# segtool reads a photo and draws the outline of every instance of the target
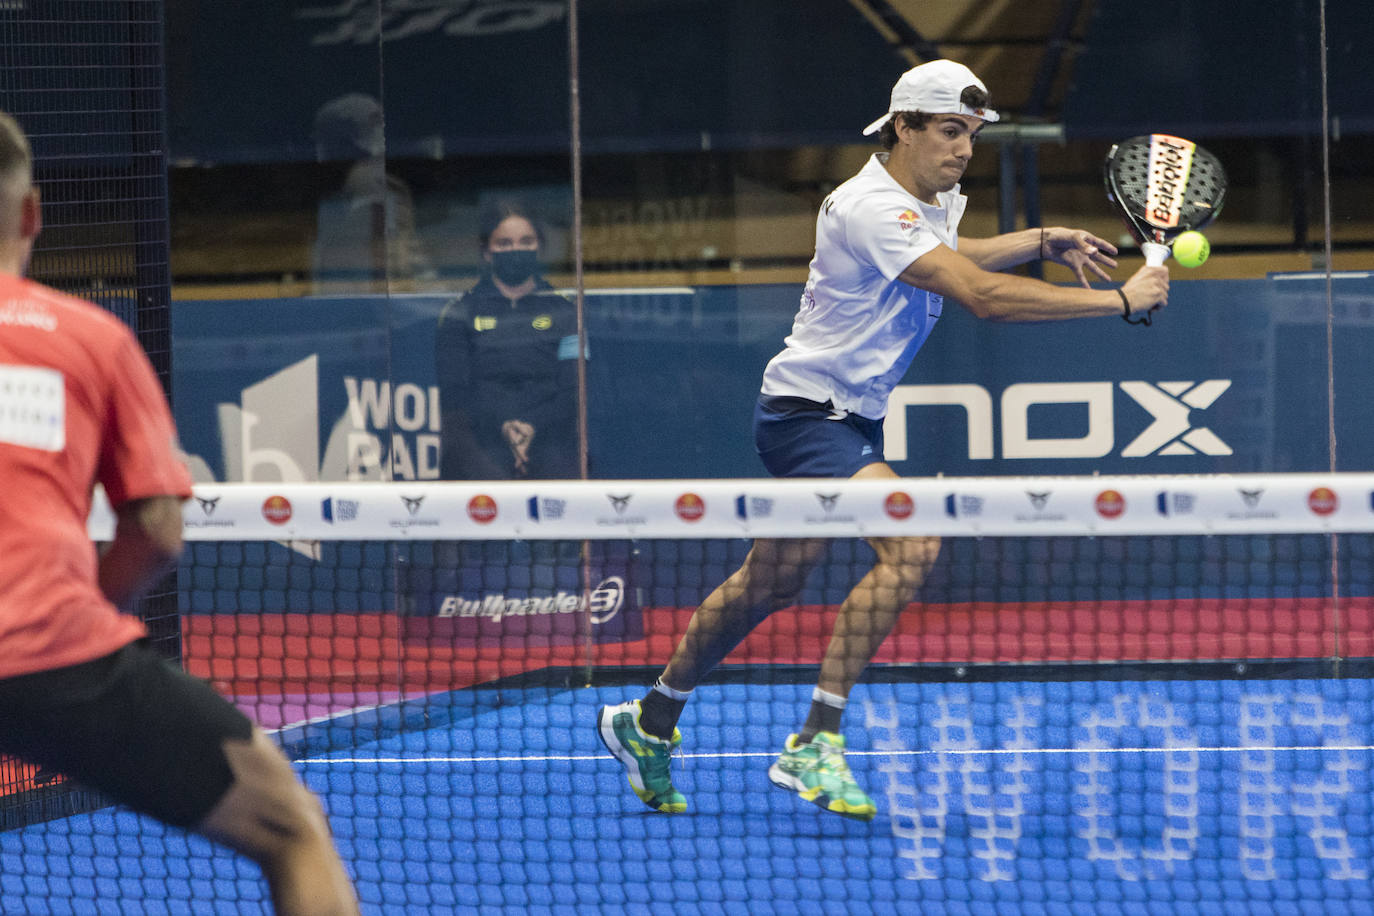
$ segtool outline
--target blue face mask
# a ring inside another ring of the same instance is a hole
[[[513,249],[491,252],[491,265],[494,276],[503,283],[509,286],[518,286],[538,273],[538,251],[531,249]]]

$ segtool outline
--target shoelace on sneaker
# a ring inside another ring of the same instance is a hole
[[[817,769],[824,770],[844,776],[849,777],[850,773],[843,749],[832,745],[821,743],[818,747]],[[838,757],[838,761],[831,759]]]
[[[685,759],[685,755],[681,754],[680,745],[673,747],[670,743],[667,755],[654,755],[644,764],[650,778],[655,780],[664,779],[671,785],[671,766],[674,756]]]

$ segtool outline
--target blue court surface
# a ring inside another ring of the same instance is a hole
[[[865,824],[825,813],[768,783],[767,767],[809,703],[809,685],[736,683],[699,687],[682,722],[685,755],[673,774],[693,808],[679,817],[652,813],[631,794],[621,767],[606,754],[592,727],[598,706],[640,695],[627,687],[481,689],[443,694],[442,725],[330,750],[298,763],[307,782],[322,794],[366,913],[638,913],[1247,914],[1374,914],[1374,808],[1371,804],[1374,681],[1354,680],[1202,680],[864,684],[855,690],[846,719],[850,766],[880,807],[877,819]],[[0,834],[0,911],[7,913],[261,913],[265,891],[253,865],[124,812],[105,811]]]

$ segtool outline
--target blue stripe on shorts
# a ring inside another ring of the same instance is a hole
[[[833,407],[802,398],[760,396],[753,413],[756,449],[767,471],[775,477],[849,478],[867,465],[884,460],[883,422],[851,414],[835,420]]]

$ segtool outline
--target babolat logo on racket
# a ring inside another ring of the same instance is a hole
[[[1183,202],[1195,144],[1185,139],[1163,134],[1153,134],[1151,138],[1148,171],[1148,183],[1146,207],[1147,217],[1151,223],[1162,228],[1170,228],[1178,225],[1182,210]]]

